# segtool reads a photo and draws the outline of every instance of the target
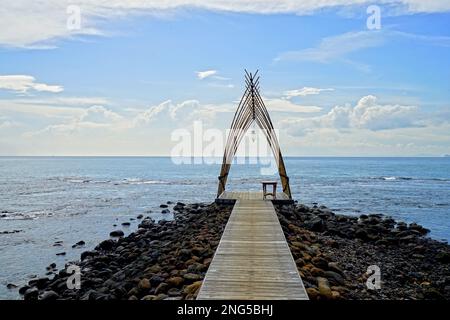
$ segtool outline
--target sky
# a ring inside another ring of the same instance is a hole
[[[217,129],[226,131],[245,87],[243,70],[260,71],[260,90],[278,133],[283,154],[293,156],[441,156],[450,153],[450,0],[387,0],[381,1],[347,0],[299,1],[287,0],[236,0],[232,1],[176,0],[172,1],[134,0],[86,1],[50,0],[42,2],[27,0],[3,0],[0,9],[0,155],[155,156],[170,155],[176,143],[172,135],[179,130],[193,131],[194,121],[200,121],[204,130]]]

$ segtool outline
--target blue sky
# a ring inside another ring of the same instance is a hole
[[[253,5],[246,1],[236,1],[233,6],[221,1],[198,2],[195,8],[189,0],[172,2],[175,8],[152,1],[137,1],[132,8],[122,1],[113,9],[80,0],[81,29],[67,30],[66,2],[48,1],[45,8],[35,7],[30,2],[10,0],[0,13],[0,64],[0,155],[168,155],[173,145],[171,134],[175,129],[190,128],[194,120],[202,120],[206,127],[226,130],[243,90],[243,69],[253,70],[260,69],[262,94],[278,130],[282,149],[288,155],[349,155],[353,156],[404,155],[441,155],[450,153],[450,27],[450,4],[446,1],[387,1],[378,4],[381,10],[381,30],[369,30],[366,25],[368,3],[353,6],[351,1],[325,1],[319,5],[307,0],[303,6],[287,0],[280,9],[270,0]]]

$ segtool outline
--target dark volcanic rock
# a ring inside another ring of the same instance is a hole
[[[120,299],[127,300],[194,299],[196,295],[219,242],[232,207],[213,204],[198,204],[190,205],[178,204],[179,210],[174,211],[174,221],[161,220],[157,223],[148,217],[142,217],[137,230],[125,237],[120,229],[110,235],[116,239],[108,239],[99,243],[94,250],[81,253],[81,261],[69,262],[78,266],[81,272],[81,289],[68,289],[69,276],[74,276],[73,270],[69,273],[65,268],[54,274],[54,278],[43,282],[38,287],[36,281],[20,289],[21,295],[31,290],[25,299],[102,300]]]
[[[337,299],[450,299],[450,283],[448,276],[450,272],[450,248],[448,244],[423,237],[429,231],[416,223],[407,224],[379,214],[363,215],[356,217],[330,214],[325,208],[315,206],[311,208],[299,204],[292,206],[276,206],[280,222],[309,296],[312,300]],[[379,265],[382,278],[381,290],[369,290],[365,284],[368,277],[367,268],[372,265]]]
[[[84,246],[85,245],[85,241],[82,240],[76,243],[77,244],[72,245],[72,248],[79,248]]]
[[[102,241],[99,245],[98,245],[94,248],[97,250],[111,250],[116,244],[116,242],[114,240],[110,239]]]
[[[110,232],[110,236],[113,237],[120,237],[124,236],[124,232],[121,230],[117,230]]]

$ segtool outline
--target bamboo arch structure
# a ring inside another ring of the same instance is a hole
[[[276,161],[283,191],[291,200],[292,198],[289,182],[289,178],[287,175],[282,154],[280,149],[278,140],[271,120],[266,107],[259,93],[259,82],[258,69],[254,74],[250,73],[245,70],[245,77],[246,89],[240,101],[232,122],[230,133],[228,136],[224,152],[223,161],[219,177],[217,197],[219,197],[225,190],[228,175],[232,161],[245,134],[252,124],[256,123],[264,133],[270,148]]]

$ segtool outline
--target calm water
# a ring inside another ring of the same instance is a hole
[[[0,234],[0,298],[17,298],[17,291],[5,289],[7,283],[24,284],[23,279],[34,274],[43,275],[46,266],[53,262],[62,268],[67,261],[78,259],[81,252],[94,247],[99,241],[107,238],[114,225],[128,220],[132,227],[122,229],[127,232],[134,230],[137,224],[136,220],[129,220],[139,214],[149,215],[157,219],[171,219],[170,214],[162,215],[159,205],[168,201],[211,202],[215,196],[220,165],[174,165],[170,158],[70,158],[0,157],[0,212],[8,211],[0,214],[0,231],[23,230],[13,234]],[[432,230],[431,236],[437,239],[450,240],[450,158],[285,158],[294,198],[305,204],[317,202],[344,214],[383,213],[408,222],[415,221]],[[260,190],[259,180],[273,177],[261,176],[259,166],[246,164],[233,166],[230,173],[228,190]],[[71,245],[81,240],[86,242],[85,248],[72,250]],[[63,247],[53,247],[54,241],[63,241]],[[55,253],[66,251],[67,256],[56,256]]]

